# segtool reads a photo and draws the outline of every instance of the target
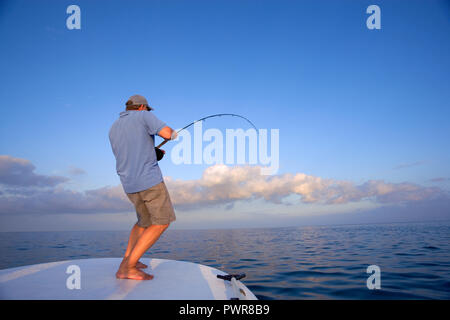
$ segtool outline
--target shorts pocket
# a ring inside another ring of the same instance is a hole
[[[148,189],[141,192],[141,198],[145,201],[152,201],[160,197],[162,193],[162,183],[159,184],[154,186]]]

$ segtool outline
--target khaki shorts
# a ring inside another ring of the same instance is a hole
[[[176,220],[175,213],[165,183],[162,182],[146,190],[135,193],[127,193],[128,197],[135,207],[138,221],[137,224],[141,227],[147,228],[151,225],[164,225]]]

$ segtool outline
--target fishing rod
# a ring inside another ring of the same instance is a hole
[[[181,129],[177,131],[177,134],[182,131],[188,128],[198,122],[204,121],[207,119],[215,117],[228,116],[238,117],[243,119],[250,123],[255,130],[258,131],[256,127],[250,120],[243,116],[237,114],[229,113],[220,113],[222,114],[218,114],[210,115],[192,122]],[[165,140],[159,144],[156,148],[158,149],[170,140]]]

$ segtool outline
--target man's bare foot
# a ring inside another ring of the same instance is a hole
[[[120,267],[116,274],[116,278],[121,279],[145,280],[149,280],[153,279],[153,275],[148,274],[142,271],[141,271],[135,267],[128,268],[124,267]]]
[[[139,260],[136,265],[136,268],[140,269],[144,269],[148,267],[148,266],[143,263],[142,264]],[[120,266],[120,268],[126,264],[127,257],[124,257]]]
[[[140,269],[144,269],[147,268],[147,265],[144,264],[138,261],[136,265],[136,268]]]

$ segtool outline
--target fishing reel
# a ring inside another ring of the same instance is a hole
[[[157,147],[155,147],[155,150],[157,161],[159,161],[163,158],[165,153],[160,149]]]

